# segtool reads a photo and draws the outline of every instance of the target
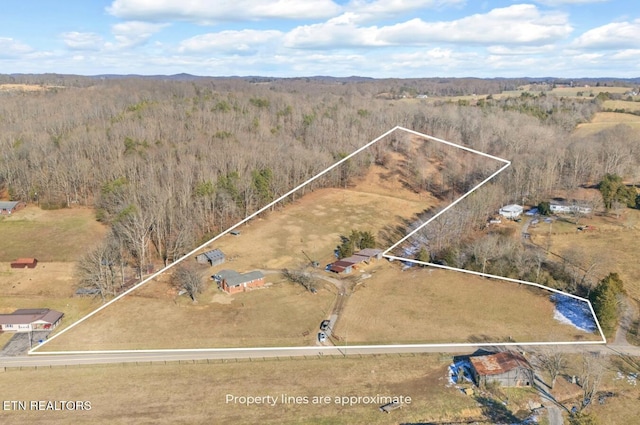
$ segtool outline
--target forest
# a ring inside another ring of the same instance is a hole
[[[549,95],[544,91],[504,97],[488,96],[515,89],[524,81],[467,79],[453,80],[294,79],[82,77],[46,75],[42,76],[0,76],[0,83],[49,85],[49,89],[30,92],[0,92],[0,187],[6,198],[29,201],[49,210],[80,205],[96,208],[96,219],[110,225],[109,237],[80,261],[80,269],[93,270],[94,276],[84,272],[87,285],[100,285],[104,294],[113,295],[119,290],[122,264],[132,265],[140,272],[153,260],[168,264],[206,240],[280,196],[379,135],[398,125],[511,160],[513,165],[488,186],[482,207],[494,208],[526,198],[531,205],[546,199],[552,192],[597,184],[607,174],[622,176],[626,181],[639,182],[640,135],[624,124],[586,136],[572,136],[573,129],[602,109],[601,97],[567,98]],[[341,172],[318,179],[295,195],[321,187],[342,186],[385,154],[379,152],[359,157]],[[443,97],[471,93],[483,95],[482,101],[455,101]],[[480,218],[461,215],[464,228],[478,226]],[[457,235],[447,235],[435,255],[443,254]],[[437,101],[407,98],[418,93],[440,96]],[[455,181],[456,166],[447,167]],[[417,172],[415,186],[423,185]]]

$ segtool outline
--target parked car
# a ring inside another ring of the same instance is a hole
[[[318,340],[320,343],[324,343],[326,341],[327,337],[325,333],[323,332],[319,332],[318,335]]]
[[[330,320],[323,320],[320,325],[320,329],[321,331],[325,331],[329,328],[330,322]]]

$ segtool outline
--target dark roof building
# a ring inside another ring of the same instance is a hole
[[[3,215],[9,215],[18,210],[26,206],[25,202],[21,201],[0,201],[0,214]]]
[[[222,270],[215,275],[214,278],[218,283],[220,288],[226,292],[231,294],[244,291],[255,288],[264,286],[265,282],[263,273],[259,271],[254,271],[242,274],[232,270]]]
[[[382,255],[383,251],[379,249],[367,248],[359,251],[355,253],[355,255],[363,257],[365,257],[367,262],[375,258],[376,259],[382,259]]]
[[[478,386],[482,387],[491,382],[498,382],[501,386],[508,387],[533,386],[534,376],[533,369],[529,362],[521,355],[517,353],[506,351],[488,355],[470,357],[470,361],[472,366],[472,372],[474,380]]]
[[[225,255],[220,249],[215,249],[210,251],[205,252],[196,256],[196,261],[201,264],[209,263],[211,266],[215,266],[221,264],[225,262]]]
[[[0,314],[0,325],[2,331],[23,332],[27,332],[35,330],[51,330],[56,327],[63,317],[63,313],[54,310],[46,309],[19,309],[10,314]]]
[[[336,273],[343,273],[348,274],[352,272],[354,264],[350,262],[343,261],[342,259],[331,264],[330,268],[329,270]]]

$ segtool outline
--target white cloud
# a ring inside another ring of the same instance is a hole
[[[18,57],[24,54],[32,52],[33,50],[31,47],[23,43],[12,38],[0,37],[0,57],[8,58],[13,57]]]
[[[574,46],[581,48],[620,49],[618,48],[633,48],[637,46],[640,39],[640,18],[630,22],[619,22],[607,24],[590,30],[578,37],[574,42]]]
[[[582,4],[605,2],[610,1],[611,0],[533,0],[537,3],[543,4],[549,6],[559,6],[563,5]]]
[[[534,5],[514,5],[506,8],[494,9],[484,14],[477,14],[451,21],[426,22],[418,18],[390,26],[380,27],[361,27],[356,24],[357,18],[348,13],[320,24],[300,26],[289,32],[285,38],[285,45],[294,48],[334,48],[348,46],[422,46],[437,42],[473,44],[532,44],[544,44],[564,38],[570,34],[572,29],[565,14],[554,12],[541,13]]]
[[[155,24],[137,21],[131,21],[112,25],[112,32],[119,45],[118,47],[133,47],[143,44],[154,34],[158,32],[163,28],[167,26],[166,24]]]
[[[73,31],[75,32],[67,32],[62,34],[63,41],[70,49],[77,50],[98,50],[104,45],[104,41],[102,37],[98,34],[89,32],[83,33]]]
[[[358,22],[362,22],[377,18],[387,18],[408,12],[419,11],[426,9],[438,9],[453,6],[462,6],[467,0],[352,0],[346,7],[347,11],[352,13]]]
[[[185,40],[181,42],[178,51],[184,53],[223,52],[229,54],[238,54],[242,55],[255,54],[258,48],[267,45],[272,45],[281,40],[283,33],[275,30],[260,31],[256,30],[243,30],[239,31],[223,31],[216,33],[210,33],[196,36]]]
[[[335,16],[342,8],[331,0],[220,0],[213,2],[209,0],[115,0],[106,10],[111,14],[120,18],[142,20],[180,20],[207,23],[225,21],[242,21],[272,18],[289,19],[315,19]]]

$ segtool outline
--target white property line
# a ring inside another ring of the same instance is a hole
[[[40,348],[91,317],[158,276],[170,269],[172,267],[180,263],[219,238],[265,211],[306,185],[311,182],[317,179],[348,160],[355,155],[366,149],[401,127],[396,126],[353,152],[344,158],[338,161],[310,179],[292,189],[274,201],[273,201],[213,238],[199,246],[175,261],[156,272],[105,304],[96,309],[45,341],[40,345],[29,350],[30,355]]]
[[[401,130],[432,140],[505,163],[505,165],[441,211],[429,220],[410,233],[383,253],[384,257],[391,258],[387,253],[429,223],[459,202],[505,169],[511,165],[510,161],[424,134],[398,126],[396,126],[366,144],[311,178],[292,189],[288,192],[196,248],[170,264],[159,270],[110,301],[96,309],[37,346],[29,350],[28,354],[50,355],[55,354],[70,354],[143,353],[191,352],[242,351],[252,350],[265,351],[280,349],[308,349],[314,347],[282,347],[230,348],[178,349],[134,350],[70,351],[48,352],[38,352],[37,350],[48,343],[106,308],[163,273],[180,263],[219,238],[265,211],[311,182],[317,179],[379,141],[396,130]],[[341,346],[336,348],[405,348],[468,347],[474,347],[480,345],[508,346],[543,345],[595,344],[594,342],[586,341],[571,341],[569,342],[540,342],[524,343],[440,344],[395,345],[349,346]],[[590,302],[589,305],[605,344],[605,339]],[[456,271],[470,272],[466,270],[451,268]],[[434,264],[420,263],[427,265],[442,267]],[[509,280],[507,278],[495,277],[499,279]],[[519,283],[533,284],[523,281]],[[580,299],[570,294],[562,293]],[[415,260],[401,259],[408,261]]]
[[[547,286],[532,282],[511,278],[494,275],[475,271],[458,268],[410,259],[384,254],[383,256],[391,260],[406,261],[418,264],[469,274],[511,282],[532,286],[569,297],[587,303],[593,316],[601,337],[602,337],[602,341],[596,341],[591,343],[606,343],[607,342],[591,303],[588,299],[553,288]]]

